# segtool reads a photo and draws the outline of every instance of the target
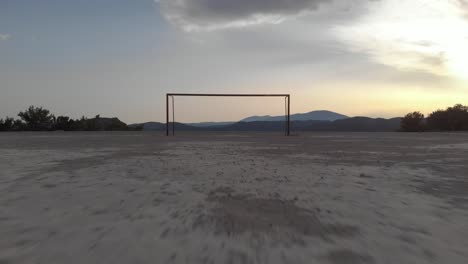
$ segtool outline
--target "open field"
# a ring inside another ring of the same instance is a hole
[[[266,133],[250,134],[182,134],[174,138],[166,138],[159,134],[138,132],[66,133],[0,133],[0,264],[15,263],[327,263],[335,264],[353,263],[468,263],[468,134],[339,133],[312,133],[289,137]]]

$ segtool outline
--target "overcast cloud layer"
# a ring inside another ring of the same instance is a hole
[[[299,31],[300,35],[309,35],[310,45],[318,41],[320,37],[329,32],[335,33],[330,38],[341,42],[348,46],[348,51],[367,54],[370,60],[406,71],[423,71],[438,75],[454,75],[465,78],[468,74],[465,63],[468,59],[468,54],[465,50],[468,43],[468,20],[466,20],[468,5],[467,0],[382,0],[378,1],[360,0],[273,0],[269,1],[259,0],[242,0],[234,1],[212,0],[158,0],[163,14],[170,22],[186,31],[210,31],[231,28],[246,28],[250,26],[264,24],[279,24],[293,18],[308,23],[309,32]],[[285,39],[286,42],[296,37]],[[314,27],[317,23],[322,27]],[[294,27],[290,31],[297,31]]]
[[[164,16],[172,23],[182,28],[187,31],[208,31],[220,29],[244,27],[252,25],[267,24],[278,24],[286,20],[312,13],[320,9],[330,7],[336,11],[349,11],[356,5],[366,2],[366,0],[350,0],[346,1],[340,0],[271,0],[267,1],[263,0],[238,0],[234,1],[214,0],[156,0],[161,6]]]

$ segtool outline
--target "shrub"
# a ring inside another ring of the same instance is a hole
[[[468,130],[468,107],[458,104],[452,107],[448,107],[446,110],[438,110],[430,114],[427,120],[429,125],[430,129],[442,131],[455,131]]]
[[[424,120],[424,116],[422,113],[418,112],[411,112],[413,113],[408,113],[401,121],[401,130],[407,132],[421,132],[425,130]]]
[[[27,130],[36,131],[44,131],[52,129],[53,127],[54,116],[50,114],[50,111],[41,107],[30,106],[27,110],[18,114],[18,115],[24,122]]]
[[[14,123],[14,119],[12,118],[6,117],[4,121],[4,119],[0,119],[0,131],[9,131],[13,130]]]

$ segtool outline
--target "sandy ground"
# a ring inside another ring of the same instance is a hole
[[[154,133],[6,133],[0,134],[0,264],[13,263],[323,263],[339,264],[350,263],[468,263],[468,134],[338,133],[312,133],[288,137],[272,134],[183,134],[171,139]]]

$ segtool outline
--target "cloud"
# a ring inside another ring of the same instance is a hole
[[[463,15],[466,20],[468,20],[468,0],[458,0],[458,5],[463,14]]]
[[[11,37],[11,35],[7,34],[0,34],[0,41],[6,41],[10,39]]]
[[[180,27],[186,31],[210,31],[229,28],[238,28],[263,24],[278,24],[290,19],[306,15],[318,10],[325,5],[333,5],[338,6],[336,3],[346,12],[354,3],[364,2],[361,0],[337,0],[333,1],[329,0],[232,0],[155,0],[155,2],[160,4],[162,13],[168,21]]]
[[[466,48],[468,44],[468,20],[463,19],[466,6],[464,0],[385,0],[372,6],[369,13],[350,24],[336,27],[335,32],[338,38],[343,40],[354,51],[368,54],[375,62],[405,70],[429,72],[433,74],[453,76],[464,79],[468,77],[468,52]]]

